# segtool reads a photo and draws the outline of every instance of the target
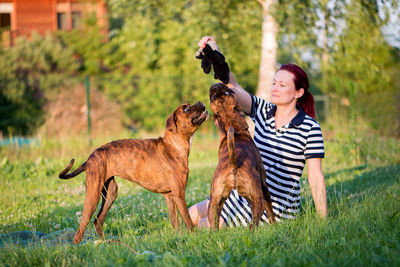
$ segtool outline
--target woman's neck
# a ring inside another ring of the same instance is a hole
[[[277,130],[283,126],[284,125],[288,124],[297,114],[299,110],[296,107],[296,105],[291,105],[285,106],[277,105],[277,108],[275,114],[275,125]]]
[[[294,117],[295,114],[297,114],[298,110],[296,107],[295,103],[294,105],[288,105],[284,106],[280,105],[277,105],[276,114],[275,112],[275,117],[278,117],[282,119],[285,119]]]

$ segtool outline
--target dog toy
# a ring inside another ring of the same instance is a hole
[[[204,47],[199,49],[196,54],[196,59],[201,59],[201,66],[203,70],[206,74],[210,73],[212,67],[214,70],[214,78],[221,80],[226,85],[229,81],[229,72],[230,72],[228,64],[226,63],[224,55],[220,52],[212,49],[210,45],[206,44]]]

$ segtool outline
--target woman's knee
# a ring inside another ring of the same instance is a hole
[[[190,216],[194,225],[198,225],[199,221],[205,217],[207,216],[208,200],[204,200],[192,206],[188,209],[189,213]]]
[[[197,206],[196,204],[198,210],[199,216],[202,218],[207,217],[207,216],[209,201],[208,199],[202,201],[198,203],[197,202]]]
[[[196,204],[192,206],[188,209],[188,210],[190,217],[194,225],[197,225],[199,220],[199,214],[197,209]]]

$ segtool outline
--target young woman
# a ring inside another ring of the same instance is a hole
[[[266,182],[270,190],[274,214],[277,221],[285,219],[295,219],[300,209],[300,180],[306,161],[308,166],[308,180],[317,212],[324,219],[327,215],[327,206],[325,184],[321,166],[321,162],[324,155],[324,148],[322,135],[319,123],[315,120],[314,99],[308,90],[309,86],[307,74],[298,66],[294,64],[284,64],[275,75],[271,90],[271,103],[248,93],[238,84],[233,74],[229,74],[229,86],[236,94],[239,104],[245,113],[251,117],[255,124],[254,141],[260,152],[266,172],[267,178]],[[248,225],[251,220],[251,209],[246,200],[233,190],[229,198],[225,201],[220,220],[220,226],[227,225],[231,226]],[[189,212],[194,224],[200,227],[209,227],[207,216],[207,211],[209,200],[205,200],[190,207]],[[213,49],[220,49],[212,36],[204,36],[199,43],[199,47],[204,47],[207,42]],[[265,211],[261,222],[268,222]]]

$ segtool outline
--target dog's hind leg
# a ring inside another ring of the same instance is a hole
[[[273,211],[271,197],[270,198],[270,193],[266,185],[263,185],[263,189],[264,201],[263,200],[265,211],[266,209],[268,219],[268,223],[271,224],[275,223],[275,216]]]
[[[252,213],[252,220],[250,225],[250,229],[254,229],[254,227],[257,227],[262,216],[264,211],[264,201],[260,194],[260,196],[254,201],[248,200],[249,204],[250,202],[250,206]]]
[[[172,195],[170,194],[172,193],[166,193],[168,194],[164,194],[164,198],[165,198],[169,214],[170,218],[173,228],[178,228],[179,226],[179,220],[177,211],[177,207],[174,200]]]
[[[103,230],[103,226],[106,216],[117,196],[118,192],[118,187],[115,181],[114,176],[113,176],[108,179],[104,185],[101,193],[102,201],[101,207],[99,212],[95,219],[94,224],[94,225],[99,236],[102,238],[104,237]]]
[[[73,240],[73,244],[79,243],[82,239],[86,228],[92,216],[95,211],[100,198],[100,192],[103,185],[100,181],[104,179],[99,178],[97,173],[88,171],[86,179],[86,192],[83,210],[80,225],[77,231]]]
[[[211,229],[219,229],[220,218],[224,202],[229,196],[233,188],[235,177],[233,174],[228,174],[226,177],[225,174],[221,174],[221,176],[213,178],[213,183],[211,189],[210,196],[210,200],[207,214],[209,223]]]
[[[269,202],[265,200],[264,201],[264,207],[267,213],[268,223],[271,224],[275,223],[276,221],[275,216],[273,211],[271,202]]]
[[[214,191],[214,193],[215,197],[212,197],[210,200],[208,208],[208,218],[209,224],[211,229],[219,229],[219,220],[222,210],[223,204],[225,200],[225,199],[222,198],[221,195],[216,195]]]
[[[194,228],[193,223],[189,214],[187,205],[185,197],[185,193],[183,191],[183,194],[178,196],[174,196],[173,199],[185,224],[188,229],[191,230]]]

